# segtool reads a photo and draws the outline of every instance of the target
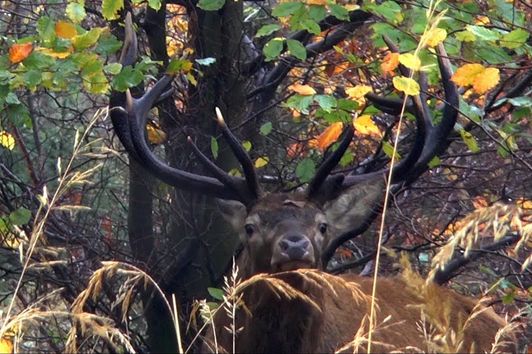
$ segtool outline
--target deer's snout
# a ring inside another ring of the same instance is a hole
[[[287,270],[285,265],[292,264],[294,268],[300,268],[305,266],[310,266],[315,263],[313,247],[308,237],[302,234],[290,234],[284,236],[279,239],[273,252],[272,265],[276,266],[283,270]]]

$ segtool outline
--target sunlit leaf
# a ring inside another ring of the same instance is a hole
[[[427,31],[424,35],[422,40],[426,45],[430,47],[434,47],[441,43],[446,39],[447,35],[447,33],[445,29],[439,28],[432,28],[431,30]]]
[[[265,156],[264,157],[260,157],[256,159],[254,164],[255,168],[260,168],[266,166],[269,162],[269,158]]]
[[[105,19],[110,20],[117,19],[118,17],[118,12],[122,9],[124,8],[124,0],[102,0],[102,15],[103,15]]]
[[[467,86],[472,85],[476,77],[484,71],[485,69],[481,64],[477,64],[466,64],[456,70],[451,79],[455,83],[460,86]]]
[[[95,27],[83,34],[74,36],[72,39],[72,43],[74,47],[78,50],[82,50],[90,47],[96,44],[99,39],[101,34],[106,30],[102,27]]]
[[[472,134],[468,132],[461,128],[460,133],[462,139],[468,148],[471,152],[475,153],[480,151],[480,149],[476,140]]]
[[[77,31],[75,25],[69,22],[63,21],[57,21],[55,25],[55,32],[59,38],[70,39],[77,35]]]
[[[420,92],[420,88],[418,83],[414,80],[413,79],[402,76],[398,76],[393,78],[393,84],[396,89],[408,95],[414,96],[419,94]]]
[[[67,16],[71,21],[75,23],[79,23],[83,20],[84,20],[86,16],[86,12],[84,7],[83,4],[82,4],[75,2],[70,2],[67,6],[65,11]]]
[[[308,96],[316,94],[316,91],[311,86],[307,85],[297,84],[293,84],[288,87],[289,90],[303,96]]]
[[[203,66],[209,66],[215,63],[216,62],[216,58],[211,57],[207,57],[205,58],[195,59],[195,61],[199,64]]]
[[[499,82],[500,78],[499,73],[499,69],[495,68],[487,68],[482,74],[478,75],[475,79],[473,83],[473,90],[479,94],[483,94],[489,90],[495,87]]]
[[[73,48],[71,46],[68,51],[58,52],[57,52],[50,48],[36,48],[35,50],[45,55],[55,58],[60,59],[64,59],[70,56],[73,52]]]
[[[13,343],[10,338],[3,337],[1,338],[0,339],[0,353],[12,353],[14,348]]]
[[[468,31],[462,31],[455,33],[455,37],[458,41],[467,42],[473,42],[476,40],[476,36],[472,33]]]
[[[13,136],[9,133],[5,131],[0,131],[0,145],[9,150],[13,150],[15,146],[15,140]]]
[[[9,59],[11,63],[15,64],[20,62],[26,59],[31,53],[33,49],[33,47],[32,43],[24,43],[20,44],[13,44],[9,49]]]
[[[375,135],[380,137],[382,134],[378,126],[372,120],[370,115],[361,115],[353,120],[353,125],[356,131],[364,135]]]
[[[471,32],[473,34],[479,39],[483,40],[492,41],[496,40],[500,38],[500,34],[499,33],[485,27],[481,26],[471,25],[467,25],[466,27],[467,31]]]
[[[364,104],[365,104],[365,95],[370,92],[372,92],[372,88],[370,86],[366,85],[358,85],[353,87],[352,87],[345,90],[347,95],[353,100],[357,102],[360,106]]]
[[[411,53],[405,53],[399,55],[399,62],[406,67],[413,70],[417,71],[420,69],[421,65],[421,61],[415,54]]]
[[[529,37],[530,33],[528,31],[519,28],[508,33],[503,36],[500,42],[501,46],[511,49],[519,48],[524,45],[527,41]]]

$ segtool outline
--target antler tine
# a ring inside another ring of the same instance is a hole
[[[113,92],[110,101],[110,113],[112,122],[117,135],[129,154],[149,171],[164,182],[177,188],[201,191],[201,193],[224,199],[238,200],[246,204],[251,203],[252,199],[248,194],[242,192],[246,187],[246,182],[241,178],[229,176],[222,176],[215,173],[216,178],[191,173],[169,166],[158,157],[150,148],[145,137],[145,127],[148,113],[152,106],[162,99],[169,97],[173,90],[164,91],[172,81],[172,76],[164,76],[139,99],[134,99],[128,89],[125,94]],[[137,58],[137,44],[136,35],[132,26],[131,14],[127,13],[125,21],[125,39],[120,58],[121,65],[133,65]]]
[[[259,197],[260,191],[259,183],[253,163],[248,154],[242,146],[239,140],[234,135],[226,124],[220,109],[216,106],[215,110],[218,124],[222,130],[222,134],[242,167],[247,185],[250,193],[255,199]]]
[[[318,191],[331,172],[339,162],[345,152],[349,146],[353,138],[354,134],[354,130],[352,124],[347,124],[347,125],[342,134],[343,137],[341,138],[340,143],[335,151],[330,154],[321,164],[312,180],[310,182],[307,189],[307,197],[311,199],[315,196]]]
[[[245,190],[243,192],[241,189],[241,181],[233,176],[230,175],[222,169],[220,168],[203,153],[197,146],[193,141],[190,135],[187,139],[189,143],[192,147],[193,151],[203,165],[213,174],[216,179],[236,192],[240,196],[241,200],[245,200],[246,204],[250,204],[252,200],[249,195]]]

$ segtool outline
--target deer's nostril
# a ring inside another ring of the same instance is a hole
[[[306,255],[309,250],[310,242],[306,236],[302,235],[289,235],[282,238],[279,242],[279,248],[289,259],[293,260],[297,260],[301,259]]]

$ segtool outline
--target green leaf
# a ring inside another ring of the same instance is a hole
[[[105,28],[101,27],[96,27],[83,34],[74,37],[72,43],[75,49],[79,51],[87,48],[91,47],[96,44]]]
[[[461,129],[460,132],[462,139],[468,148],[471,152],[476,153],[480,151],[480,149],[474,136],[470,133],[463,129]]]
[[[482,26],[471,25],[467,25],[466,27],[467,31],[471,32],[473,34],[479,39],[483,40],[490,41],[496,40],[500,38],[500,34],[490,29],[486,28]]]
[[[37,31],[43,41],[48,42],[52,41],[56,36],[55,29],[55,25],[53,21],[48,17],[46,16],[42,16],[37,22]]]
[[[307,59],[307,53],[306,49],[302,43],[296,40],[291,39],[287,39],[287,46],[290,53],[291,54],[295,57],[303,61]]]
[[[465,42],[472,42],[476,40],[476,36],[472,33],[468,31],[462,31],[455,33],[455,36],[458,41]]]
[[[266,58],[265,59],[266,61],[270,61],[278,57],[282,51],[284,42],[283,39],[279,38],[273,38],[269,42],[268,41],[264,47],[263,52]]]
[[[225,0],[200,0],[197,5],[197,6],[203,10],[208,11],[216,11],[221,9],[225,4]]]
[[[159,10],[161,6],[161,0],[148,0],[148,6],[153,9],[155,10]]]
[[[123,92],[130,88],[134,87],[141,83],[144,77],[141,71],[134,69],[130,66],[126,66],[122,68],[120,73],[113,78],[112,83],[112,87],[118,91]]]
[[[521,97],[509,98],[508,101],[510,103],[514,106],[517,107],[532,107],[532,97],[522,96]]]
[[[300,180],[300,181],[304,183],[310,181],[313,177],[315,173],[316,168],[315,164],[313,160],[309,158],[305,158],[300,162],[299,163],[296,168],[296,175]]]
[[[352,111],[354,111],[358,109],[359,105],[357,102],[349,99],[340,99],[336,101],[339,109],[351,112]]]
[[[310,19],[306,19],[301,22],[301,26],[305,29],[310,33],[317,35],[321,32],[321,29],[319,25],[316,21]]]
[[[437,156],[435,156],[429,161],[428,166],[428,167],[432,169],[433,168],[437,167],[441,165],[441,159]]]
[[[252,147],[252,143],[248,140],[246,140],[242,142],[242,145],[246,152],[249,152],[250,151]]]
[[[174,59],[172,60],[171,60],[167,67],[166,72],[167,74],[172,75],[178,74],[180,71],[189,72],[192,67],[192,62],[186,59]]]
[[[42,72],[39,70],[30,70],[23,74],[23,78],[25,82],[25,83],[30,90],[35,90],[38,84],[39,85],[42,81]]]
[[[382,149],[385,154],[391,159],[394,153],[394,149],[393,146],[389,143],[385,141],[384,141],[382,145]],[[396,150],[395,155],[395,160],[396,162],[401,159],[401,156]]]
[[[210,145],[211,151],[212,154],[214,159],[217,159],[219,150],[219,146],[216,138],[215,137],[211,137]]]
[[[271,122],[265,122],[260,128],[260,134],[265,136],[271,133],[273,127]]]
[[[306,96],[298,95],[294,95],[288,99],[285,105],[290,108],[293,108],[302,113],[307,114],[309,114],[308,109],[313,100],[314,96],[312,95]]]
[[[319,5],[312,5],[309,7],[309,11],[308,13],[310,18],[316,22],[320,22],[322,20],[327,16],[327,12],[325,6]],[[339,5],[334,5],[337,6]]]
[[[392,1],[386,1],[379,5],[371,4],[367,7],[369,9],[392,23],[397,24],[403,21],[402,8],[396,2]]]
[[[327,95],[317,95],[313,97],[315,100],[323,110],[329,113],[337,106],[337,102],[335,98],[333,96]]]
[[[501,46],[511,49],[519,48],[520,47],[524,45],[528,39],[529,35],[529,32],[522,29],[516,29],[504,35],[501,40]]]
[[[104,71],[109,74],[115,75],[119,73],[121,71],[122,67],[123,66],[119,63],[112,63],[104,66]]]
[[[113,54],[117,52],[122,46],[122,42],[117,39],[114,35],[108,33],[104,33],[100,38],[97,45],[95,49],[96,53],[107,55]]]
[[[105,19],[110,20],[117,19],[119,10],[123,9],[124,7],[124,0],[102,0],[102,15],[103,15]]]
[[[224,296],[224,291],[218,288],[208,287],[207,289],[210,296],[219,301],[222,301]]]
[[[15,92],[9,92],[6,97],[5,100],[6,103],[9,104],[13,105],[17,105],[21,104],[21,103],[18,98]]]
[[[292,15],[300,9],[304,7],[303,3],[297,2],[285,2],[287,3],[282,3],[275,7],[272,12],[272,15],[276,17],[283,17]]]
[[[347,21],[349,18],[349,11],[342,6],[337,4],[330,4],[329,7],[330,10],[332,15],[338,19],[343,21]]]
[[[83,20],[84,20],[86,16],[86,12],[84,7],[83,4],[78,3],[74,2],[70,2],[67,6],[65,11],[68,18],[74,23],[79,23]]]
[[[270,35],[271,34],[275,32],[281,28],[281,26],[277,24],[269,24],[261,27],[257,32],[255,36],[257,38]]]
[[[30,221],[31,217],[31,212],[27,209],[23,207],[21,207],[9,214],[9,220],[12,225],[24,225],[28,223]]]
[[[36,51],[33,51],[23,62],[24,66],[29,69],[44,70],[49,68],[55,63],[55,59],[49,56],[43,54]]]

